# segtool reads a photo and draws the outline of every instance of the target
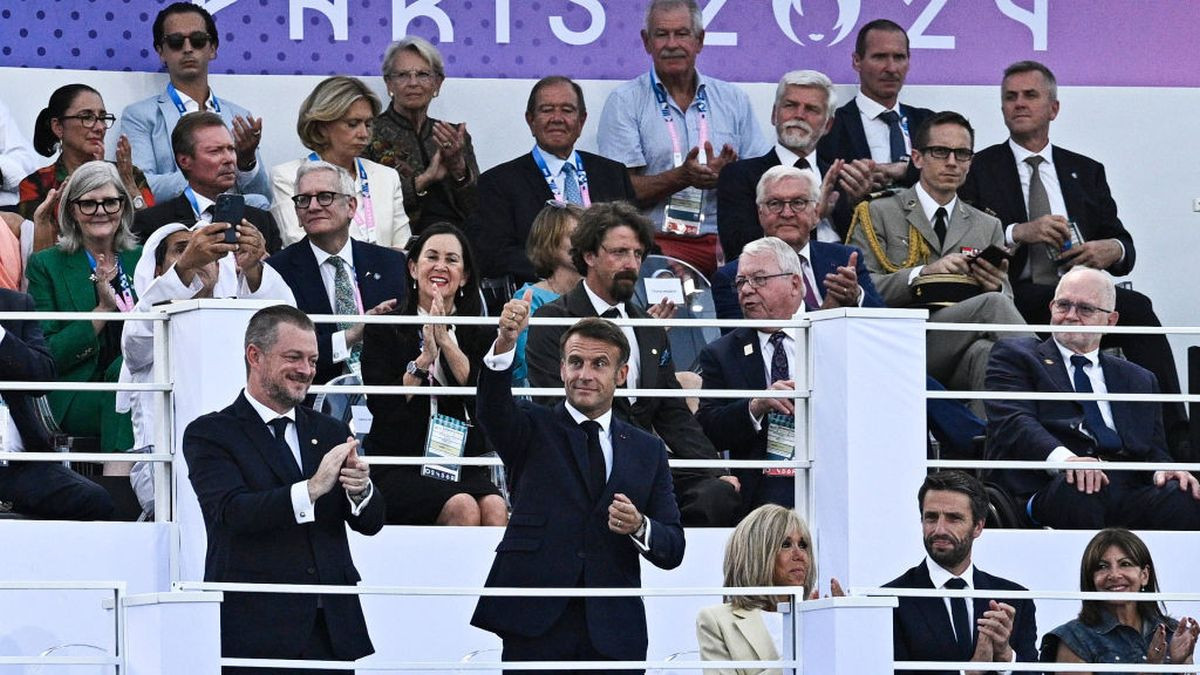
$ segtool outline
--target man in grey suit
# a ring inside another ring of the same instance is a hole
[[[919,180],[913,187],[891,192],[870,202],[864,215],[850,226],[849,242],[862,250],[875,286],[890,307],[905,307],[921,304],[913,288],[919,278],[939,274],[963,275],[963,282],[978,284],[979,294],[930,312],[932,322],[1024,324],[1014,304],[1007,276],[1007,260],[993,265],[978,254],[990,246],[1004,247],[1005,239],[999,220],[958,200],[955,192],[965,180],[973,153],[974,132],[968,121],[958,113],[947,111],[930,116],[913,135],[912,161],[919,171]],[[932,331],[927,334],[927,374],[955,389],[983,390],[988,356],[996,339],[1007,335],[990,332]]]

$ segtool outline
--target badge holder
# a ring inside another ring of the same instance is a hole
[[[694,187],[687,187],[671,196],[666,205],[662,228],[664,233],[680,236],[699,236],[703,216],[702,212],[703,204],[703,191]]]
[[[430,417],[424,455],[430,458],[448,458],[453,459],[463,457],[469,428],[469,424],[452,417],[438,413],[436,396],[431,396]],[[461,464],[427,464],[422,466],[422,476],[453,482],[460,481]]]
[[[796,440],[795,417],[791,415],[786,415],[776,412],[770,412],[767,418],[767,459],[778,461],[791,461],[795,455]],[[790,467],[770,468],[762,469],[765,476],[794,477],[796,468]]]

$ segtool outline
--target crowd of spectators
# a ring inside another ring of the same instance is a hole
[[[532,85],[525,114],[534,148],[481,174],[467,126],[428,117],[446,75],[440,52],[428,41],[410,36],[390,46],[382,60],[386,103],[358,78],[334,75],[318,83],[297,111],[296,134],[311,154],[268,168],[258,152],[264,120],[209,88],[208,68],[220,41],[214,20],[199,4],[174,3],[154,21],[153,44],[170,78],[163,92],[122,110],[114,161],[105,160],[106,133],[119,119],[86,82],[59,87],[36,118],[32,145],[4,130],[0,284],[43,311],[130,312],[173,300],[208,297],[272,298],[314,315],[484,316],[512,297],[535,317],[670,318],[677,309],[668,300],[644,308],[634,298],[644,258],[657,252],[689,265],[711,281],[717,317],[776,320],[834,307],[925,307],[934,321],[977,324],[1160,325],[1147,296],[1116,286],[1111,276],[1130,273],[1137,255],[1099,162],[1050,144],[1048,132],[1061,104],[1053,71],[1030,60],[1006,68],[1000,89],[1008,139],[976,153],[974,128],[963,115],[899,103],[911,55],[903,28],[883,18],[862,26],[851,57],[860,88],[841,108],[829,77],[812,70],[789,71],[779,81],[771,113],[775,142],[763,136],[743,90],[697,70],[705,33],[695,0],[652,0],[641,36],[652,67],[609,94],[600,116],[597,154],[576,148],[588,116],[582,88],[566,76],[551,75]],[[992,472],[1032,525],[1092,529],[1107,527],[1200,528],[1200,483],[1187,471],[1105,472],[1102,462],[1190,460],[1182,404],[991,400],[930,403],[929,426],[942,445],[967,455],[985,433],[990,460],[1080,461],[1082,470]],[[349,320],[316,327],[315,381],[430,387],[430,395],[370,395],[366,403],[374,421],[363,445],[367,456],[423,456],[453,432],[462,432],[457,454],[476,457],[495,450],[473,426],[474,397],[439,395],[437,387],[475,386],[495,332],[489,325],[360,324]],[[981,331],[928,333],[928,387],[980,391],[1180,393],[1171,347],[1161,335],[1108,336],[1063,330],[1048,336]],[[788,469],[673,469],[670,476],[683,526],[737,526],[726,555],[727,583],[814,586],[811,535],[793,515],[794,472]],[[695,414],[682,398],[622,396],[611,407],[621,421],[662,439],[671,458],[792,459],[793,398],[705,399]],[[798,336],[790,329],[737,328],[704,347],[695,364],[674,361],[667,330],[626,326],[629,388],[679,389],[680,371],[698,370],[705,388],[794,390]],[[45,369],[9,368],[3,376],[76,382],[146,382],[153,357],[150,323],[96,320],[9,324],[0,329],[0,350],[50,356]],[[390,524],[505,525],[522,476],[473,467],[392,466],[373,471]],[[1098,660],[1117,647],[1154,663],[1191,657],[1196,622],[1170,620],[1157,605],[1132,603],[1085,604],[1079,620],[1054,630],[1042,654],[1060,660]],[[928,560],[894,583],[954,588],[1006,583],[972,568],[969,544],[983,529],[978,480],[958,475],[927,482],[920,496]],[[56,391],[46,395],[50,417],[5,438],[5,450],[42,447],[48,423],[72,437],[96,438],[100,452],[152,451],[154,417],[149,395]],[[949,636],[897,635],[896,654],[994,661],[1033,659],[1033,610],[994,601],[966,609],[948,602]],[[1157,590],[1148,552],[1135,535],[1107,529],[1085,551],[1081,581],[1089,589]],[[32,514],[94,519],[111,511],[86,480],[53,475],[74,496],[49,509],[12,467],[1,467],[0,498]],[[537,324],[516,339],[512,384],[562,388],[560,339],[567,327]],[[756,633],[776,601],[770,597],[735,600],[700,617],[706,656],[776,657],[729,644],[726,623],[754,615]],[[762,576],[780,546],[794,552],[793,569]],[[154,508],[146,467],[132,471],[143,508]],[[921,603],[901,602],[900,628]],[[10,409],[29,403],[5,391]],[[961,635],[974,617],[977,640]]]

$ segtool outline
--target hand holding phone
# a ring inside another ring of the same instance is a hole
[[[217,197],[214,208],[212,223],[229,223],[230,227],[225,230],[224,237],[224,243],[237,244],[237,226],[243,221],[245,209],[245,200],[242,195],[234,194],[222,194]]]

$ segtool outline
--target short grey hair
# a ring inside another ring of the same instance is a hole
[[[1002,83],[1012,76],[1018,74],[1030,72],[1037,72],[1042,74],[1048,86],[1050,100],[1057,101],[1058,87],[1056,77],[1049,67],[1037,61],[1029,60],[1025,60],[1016,62],[1008,66],[1004,71]]]
[[[391,44],[387,49],[381,65],[381,74],[386,78],[392,71],[392,62],[398,53],[403,50],[412,51],[427,61],[434,72],[439,79],[444,79],[445,75],[443,60],[439,50],[430,42],[424,38],[417,36],[407,36]]]
[[[1054,298],[1058,298],[1060,288],[1070,278],[1087,276],[1100,284],[1101,299],[1105,302],[1109,311],[1114,310],[1116,301],[1115,282],[1113,278],[1107,271],[1089,267],[1078,265],[1073,267],[1060,279],[1056,288]]]
[[[787,179],[803,180],[809,185],[810,200],[817,201],[820,196],[820,186],[814,179],[814,174],[789,165],[777,165],[767,170],[760,178],[756,188],[756,203],[760,205],[765,202],[765,195],[770,186]]]
[[[115,188],[122,203],[121,217],[114,238],[113,249],[118,252],[137,248],[137,240],[131,231],[134,218],[133,198],[124,184],[115,165],[103,160],[93,160],[85,163],[75,170],[61,190],[58,203],[57,214],[60,232],[57,245],[64,253],[74,253],[84,246],[82,229],[71,207],[82,195],[109,185]]]
[[[696,0],[651,0],[647,7],[643,32],[649,36],[652,30],[651,19],[654,12],[682,8],[686,8],[691,16],[693,33],[698,36],[704,32],[702,12]]]
[[[799,275],[803,274],[801,262],[797,253],[791,246],[778,237],[768,236],[750,242],[743,247],[741,256],[749,256],[770,255],[776,262],[781,273],[787,273]]]
[[[779,104],[786,92],[788,86],[806,87],[823,90],[826,95],[826,122],[834,116],[838,100],[835,88],[830,78],[823,73],[813,70],[794,70],[784,74],[778,84],[775,99],[775,106]]]
[[[338,190],[344,194],[351,196],[356,196],[357,192],[354,184],[354,180],[344,168],[322,160],[309,160],[301,163],[297,169],[293,190],[293,194],[298,194],[300,181],[305,175],[321,171],[331,172],[336,175]]]

